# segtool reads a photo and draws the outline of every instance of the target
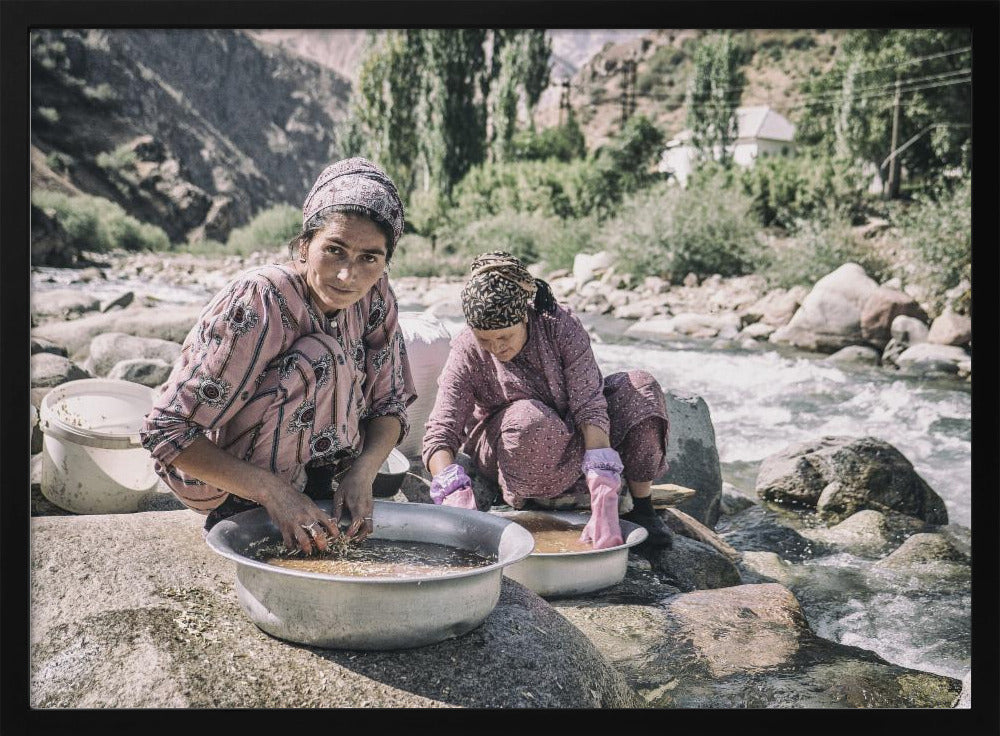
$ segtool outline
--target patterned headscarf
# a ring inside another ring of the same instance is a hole
[[[461,294],[463,311],[467,322],[472,328],[485,330],[502,329],[517,324],[525,319],[529,305],[533,305],[537,293],[542,282],[537,281],[527,270],[519,259],[504,251],[494,251],[477,256],[471,264],[471,275]]]
[[[389,249],[390,255],[403,232],[404,210],[395,185],[386,173],[376,165],[364,158],[356,157],[336,162],[328,166],[317,178],[303,205],[303,227],[308,229],[310,220],[316,215],[326,210],[359,212],[378,222],[388,225],[393,234]]]

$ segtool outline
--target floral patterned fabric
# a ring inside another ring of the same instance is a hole
[[[402,425],[397,445],[409,430],[405,409],[416,397],[393,293],[385,274],[358,303],[328,318],[316,308],[301,277],[290,266],[270,265],[243,272],[209,303],[186,338],[181,355],[140,431],[143,445],[154,456],[156,472],[189,508],[206,513],[219,506],[229,494],[189,476],[171,463],[200,434],[240,459],[271,470],[301,490],[306,482],[305,467],[337,463],[361,453],[364,421],[378,416],[395,415]]]
[[[581,468],[585,448],[580,427],[588,423],[604,430],[625,464],[624,477],[636,481],[649,481],[664,471],[668,424],[662,388],[647,371],[633,371],[602,377],[584,327],[570,310],[557,305],[553,313],[542,314],[528,309],[528,340],[516,357],[503,363],[481,347],[468,327],[453,338],[448,360],[439,378],[437,400],[427,422],[421,453],[425,465],[437,450],[466,451],[483,477],[498,484],[507,502],[519,509],[527,498],[549,498],[568,493],[588,493]]]

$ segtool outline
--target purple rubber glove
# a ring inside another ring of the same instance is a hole
[[[463,508],[476,508],[475,499],[472,492],[472,483],[463,467],[456,462],[447,466],[432,479],[430,490],[431,498],[435,504],[453,506]]]
[[[622,483],[620,474],[623,469],[623,465],[617,452],[611,448],[599,448],[585,453],[582,465],[591,498],[591,516],[580,537],[580,542],[591,543],[595,549],[604,549],[624,544],[618,516],[618,498]]]

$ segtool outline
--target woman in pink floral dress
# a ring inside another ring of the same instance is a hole
[[[360,540],[372,532],[372,483],[383,461],[408,432],[406,408],[416,398],[398,320],[396,299],[388,280],[388,265],[403,228],[403,207],[392,180],[373,163],[357,158],[336,162],[323,171],[303,203],[303,231],[290,244],[291,261],[245,270],[210,301],[186,338],[179,359],[144,423],[141,441],[154,457],[157,473],[186,506],[207,515],[206,530],[225,516],[262,505],[280,530],[287,546],[308,551],[327,548],[324,531],[335,539],[344,505],[353,520],[346,534]],[[333,479],[338,479],[332,519],[313,500],[331,496]]]

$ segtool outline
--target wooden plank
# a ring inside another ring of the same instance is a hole
[[[696,490],[673,484],[664,483],[651,485],[651,497],[653,508],[663,508],[676,505],[682,502],[692,498],[697,494]]]

